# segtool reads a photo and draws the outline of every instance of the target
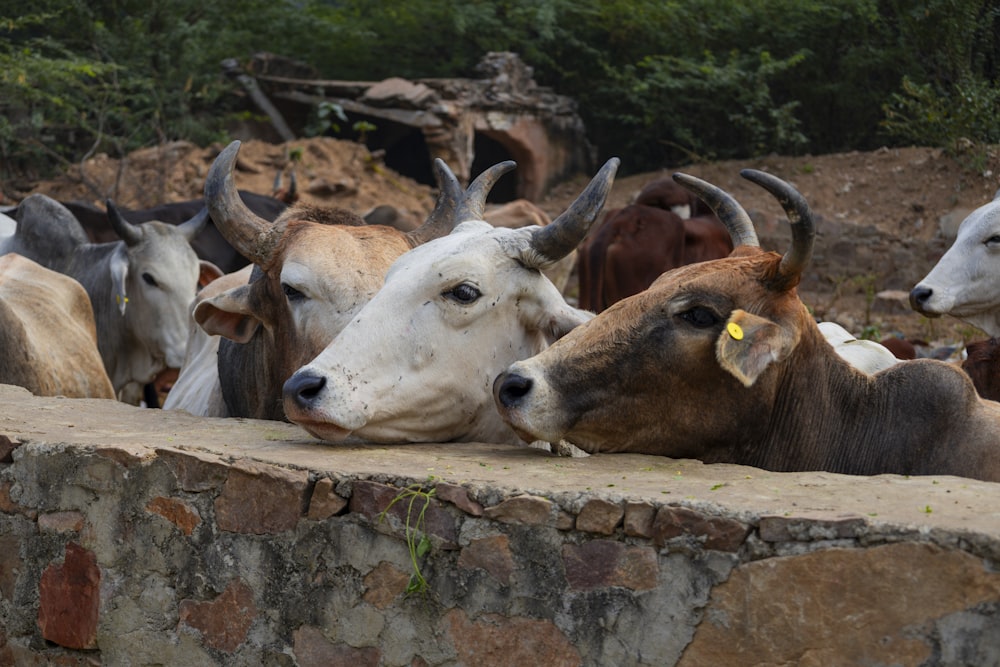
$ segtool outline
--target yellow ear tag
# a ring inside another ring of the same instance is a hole
[[[120,305],[124,299],[125,304],[127,304],[129,300],[128,297],[123,297],[122,295],[118,294],[116,296],[116,302]]]
[[[744,335],[742,328],[734,322],[729,322],[727,325],[727,330],[730,336],[735,340],[742,340]]]

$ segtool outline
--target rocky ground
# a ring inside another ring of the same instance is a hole
[[[952,319],[926,320],[905,306],[905,294],[928,271],[952,241],[959,222],[973,209],[989,201],[1000,186],[1000,150],[994,150],[976,165],[970,157],[955,159],[936,149],[915,147],[803,157],[767,156],[759,159],[696,164],[618,178],[607,206],[621,206],[649,180],[678,169],[715,183],[735,195],[756,221],[763,245],[782,251],[788,238],[782,210],[766,192],[739,177],[740,169],[748,167],[770,171],[795,185],[806,197],[819,219],[818,239],[812,270],[801,287],[802,298],[819,317],[838,321],[854,332],[876,337],[892,333],[943,345],[981,338],[983,333]],[[314,204],[343,206],[361,213],[386,203],[419,218],[433,205],[433,190],[385,167],[361,145],[328,138],[311,138],[276,145],[258,141],[244,142],[237,167],[238,187],[264,193],[272,192],[276,173],[282,172],[286,186],[291,165],[295,166],[301,198]],[[100,155],[75,167],[56,180],[36,184],[30,189],[62,199],[82,199],[100,203],[110,195],[120,206],[136,207],[200,197],[208,168],[222,145],[201,148],[182,141],[138,151],[121,161]],[[583,174],[554,189],[539,205],[553,216],[565,209],[590,177]],[[577,283],[571,281],[566,293],[573,297]]]

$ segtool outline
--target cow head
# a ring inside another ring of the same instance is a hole
[[[112,253],[109,264],[110,275],[109,292],[94,305],[99,317],[110,317],[113,311],[125,319],[127,372],[118,364],[109,372],[118,391],[126,381],[148,382],[166,368],[179,368],[184,359],[188,324],[187,309],[196,292],[202,264],[189,243],[206,227],[209,212],[204,208],[189,220],[177,226],[156,220],[134,225],[124,219],[112,201],[107,200],[108,219],[121,241]],[[107,362],[108,354],[119,355],[120,350],[101,351]]]
[[[448,233],[453,228],[455,210],[465,196],[453,174],[440,159],[434,163],[440,191],[435,209],[425,223],[407,234],[390,227],[366,225],[354,212],[298,204],[287,210],[272,223],[254,214],[237,195],[233,172],[240,144],[237,140],[224,149],[214,162],[206,180],[205,194],[212,217],[220,231],[255,267],[248,283],[200,301],[193,316],[205,332],[227,338],[220,347],[220,380],[227,404],[235,415],[284,419],[280,401],[282,383],[298,368],[318,354],[378,290],[391,263],[404,252],[428,240]],[[495,169],[484,176],[475,186],[488,189],[499,175]]]
[[[928,317],[951,315],[981,329],[994,338],[1000,335],[1000,190],[993,201],[975,210],[961,223],[954,243],[925,278],[910,291],[910,304],[913,309]]]
[[[535,357],[511,365],[494,383],[495,404],[506,422],[526,440],[568,440],[587,451],[626,451],[701,458],[715,446],[734,446],[760,437],[787,363],[804,335],[819,339],[819,333],[795,290],[811,254],[815,229],[804,199],[785,183],[765,173],[747,170],[741,174],[777,195],[792,221],[793,246],[784,256],[761,250],[748,215],[728,194],[693,177],[677,174],[675,178],[707,200],[731,233],[736,249],[726,258],[688,265],[663,274],[645,291],[618,302]]]
[[[455,217],[464,221],[451,234],[414,249],[398,259],[387,274],[385,285],[319,356],[289,379],[284,388],[285,411],[289,418],[322,439],[341,440],[353,433],[356,437],[377,442],[476,440],[495,442],[516,441],[516,437],[500,420],[492,406],[490,386],[496,374],[514,360],[534,354],[591,316],[568,305],[542,271],[570,253],[579,244],[603,206],[619,163],[610,159],[572,206],[546,227],[495,228],[482,220],[485,198],[459,210]]]

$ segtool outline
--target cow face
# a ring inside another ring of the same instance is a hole
[[[337,223],[331,224],[302,219],[300,213],[293,209],[285,222],[287,228],[279,249],[266,267],[258,267],[249,282],[202,301],[195,308],[195,319],[207,333],[222,336],[238,343],[247,344],[258,332],[270,342],[268,347],[284,357],[278,364],[286,370],[285,377],[319,353],[381,286],[385,273],[393,260],[409,248],[401,234],[388,228],[364,226],[363,221],[345,212]]]
[[[961,224],[955,241],[927,276],[914,287],[909,295],[912,309],[931,318],[947,314],[963,320],[983,330],[992,337],[1000,336],[1000,190],[994,201],[975,210]]]
[[[448,236],[430,242],[401,256],[387,273],[385,285],[317,358],[290,378],[284,388],[285,414],[318,437],[338,441],[353,433],[358,438],[381,442],[475,440],[512,443],[517,437],[502,423],[491,404],[491,385],[496,374],[514,360],[530,356],[591,316],[570,306],[541,271],[569,253],[583,237],[605,201],[618,160],[607,164],[574,206],[548,226],[514,229],[496,228],[481,220],[466,221]]]
[[[494,382],[495,403],[504,420],[526,440],[567,440],[589,452],[626,451],[710,460],[712,449],[758,440],[766,426],[781,378],[803,335],[818,339],[819,334],[795,289],[811,250],[812,230],[793,227],[794,247],[785,257],[759,249],[745,212],[735,217],[717,201],[724,224],[744,227],[733,234],[738,246],[728,258],[689,265],[663,274],[648,290],[619,302],[535,357],[514,364]],[[758,182],[770,189],[784,184],[764,174]],[[712,187],[687,177],[686,184]],[[794,208],[789,217],[798,225]],[[719,196],[721,190],[701,191]]]
[[[200,270],[200,262],[185,236],[175,226],[156,221],[134,226],[140,238],[120,246],[111,264],[113,294],[108,295],[107,304],[114,303],[125,319],[127,329],[135,338],[136,347],[151,357],[152,365],[148,381],[157,373],[167,368],[179,368],[183,362],[187,336],[187,309],[196,292]],[[146,375],[138,369],[139,355],[130,364],[135,368],[134,377],[142,378]]]
[[[587,318],[586,314],[567,305],[554,285],[537,270],[520,265],[517,241],[528,236],[480,222],[465,222],[448,237],[421,246],[401,257],[388,272],[384,286],[324,352],[286,384],[285,412],[290,418],[321,438],[339,440],[353,431],[359,437],[383,442],[450,440],[460,436],[495,442],[513,439],[489,404],[490,389],[494,376],[513,360],[530,356]],[[309,387],[321,377],[325,387],[314,393]],[[305,391],[295,391],[305,381]]]

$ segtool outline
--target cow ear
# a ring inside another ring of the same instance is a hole
[[[564,304],[552,310],[546,310],[540,320],[536,322],[537,328],[545,337],[549,345],[561,338],[574,328],[593,318],[594,314],[588,311],[574,308]]]
[[[223,275],[225,274],[220,268],[213,263],[205,260],[199,260],[199,272],[198,285],[199,289],[206,286]]]
[[[242,285],[198,302],[193,313],[195,320],[204,331],[211,335],[219,335],[239,343],[248,343],[262,322],[253,313],[249,307],[250,285]]]
[[[120,242],[110,258],[109,269],[111,276],[111,280],[113,297],[121,315],[124,315],[128,301],[126,286],[126,281],[128,276],[129,266],[127,251],[127,246]]]
[[[797,343],[797,336],[794,330],[762,317],[738,309],[733,311],[716,344],[716,356],[721,366],[735,377],[746,387],[751,387],[770,364],[784,360],[791,352]]]

